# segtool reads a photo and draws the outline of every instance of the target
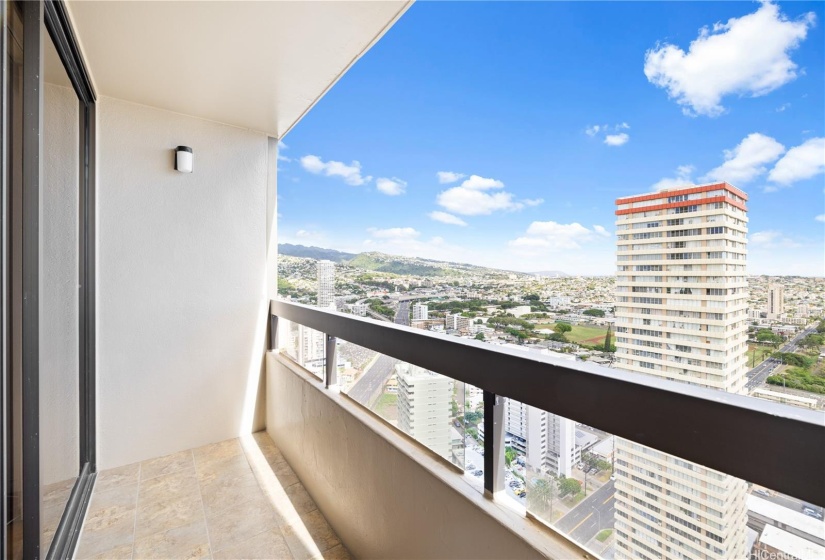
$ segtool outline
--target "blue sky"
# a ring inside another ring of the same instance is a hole
[[[359,252],[368,250],[473,263],[521,271],[560,270],[574,274],[614,274],[615,199],[668,186],[725,180],[749,193],[749,273],[825,276],[825,12],[823,3],[675,2],[473,3],[417,2],[283,140],[279,165],[279,241]]]

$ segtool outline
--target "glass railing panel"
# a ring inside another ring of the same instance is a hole
[[[337,347],[338,363],[338,380],[341,391],[385,420],[460,468],[465,468],[466,431],[464,418],[466,402],[464,383],[431,371],[367,349],[339,338]]]
[[[485,436],[484,425],[484,414],[483,391],[478,387],[465,383],[465,390],[462,423],[465,431],[465,478],[473,488],[483,493],[484,485],[484,440]]]
[[[279,319],[277,341],[278,349],[284,354],[319,378],[323,379],[325,370],[326,340],[324,333],[285,319]]]
[[[505,495],[526,508],[529,513],[586,548],[600,558],[612,559],[649,558],[731,558],[764,557],[772,551],[788,557],[825,558],[825,512],[821,506],[795,498],[588,426],[508,399],[505,405]],[[805,551],[794,557],[794,551]]]

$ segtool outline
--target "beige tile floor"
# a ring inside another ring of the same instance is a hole
[[[265,431],[250,435],[102,472],[98,476],[76,552],[76,559],[130,559],[349,559],[349,554]]]

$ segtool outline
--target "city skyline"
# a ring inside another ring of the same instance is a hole
[[[562,270],[571,274],[611,274],[615,197],[652,191],[655,186],[726,181],[748,193],[751,229],[748,273],[819,276],[825,271],[822,172],[825,167],[822,4],[721,3],[600,5],[597,18],[590,4],[552,4],[510,6],[417,4],[318,104],[311,114],[289,134],[279,153],[279,225],[282,241],[359,252],[374,250],[392,254],[459,261],[517,271]],[[759,56],[763,66],[783,70],[771,80],[756,68],[744,67],[727,82],[696,89],[715,68],[702,54],[709,44],[751,57],[748,29],[775,37]],[[337,211],[319,215],[315,198],[322,197]],[[698,75],[680,73],[687,59],[698,64]],[[493,39],[517,27],[519,41]]]

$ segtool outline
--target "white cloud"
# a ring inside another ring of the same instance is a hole
[[[785,103],[777,108],[776,107],[776,112],[783,112],[787,109],[791,107],[791,104],[789,103]]]
[[[449,171],[440,171],[436,173],[439,183],[444,184],[452,183],[457,181],[465,177],[466,175],[462,173],[458,173]]]
[[[651,83],[667,90],[669,97],[676,100],[686,114],[695,115],[719,116],[725,109],[721,104],[723,97],[733,94],[756,96],[764,95],[795,79],[797,75],[797,67],[788,54],[805,39],[809,28],[813,26],[816,17],[812,12],[795,21],[791,21],[781,13],[777,5],[765,1],[757,11],[739,18],[731,18],[725,23],[716,23],[712,29],[702,28],[699,35],[690,45],[687,53],[677,46],[669,44],[658,45],[645,54],[644,72]]]
[[[612,126],[606,125],[596,125],[590,126],[585,129],[585,133],[591,137],[602,134],[604,135],[604,143],[610,146],[620,146],[628,142],[630,138],[628,134],[620,131],[630,129],[630,125],[626,122],[623,122]],[[613,134],[609,134],[612,130]]]
[[[751,234],[749,239],[751,244],[756,247],[767,248],[791,248],[798,247],[801,245],[778,230],[764,230],[766,231],[755,232]]]
[[[414,239],[420,236],[420,232],[410,227],[399,227],[383,229],[375,228],[374,227],[367,230],[374,238],[387,240],[410,239]]]
[[[325,162],[319,157],[314,155],[308,155],[300,158],[301,166],[307,171],[314,174],[319,174],[331,177],[341,177],[346,184],[353,186],[359,186],[368,182],[373,178],[370,176],[363,176],[361,172],[361,165],[357,160],[348,165],[342,162],[332,160]]]
[[[544,203],[544,199],[540,198],[536,198],[538,199],[525,199],[521,201],[525,206],[534,207],[540,205]]]
[[[811,138],[799,146],[791,148],[776,164],[769,174],[768,179],[773,182],[786,186],[798,181],[810,178],[825,172],[825,137]]]
[[[452,225],[465,226],[468,224],[465,221],[458,217],[443,211],[433,211],[428,214],[429,217],[434,220],[443,223]]]
[[[390,196],[397,196],[405,193],[407,185],[407,183],[400,179],[394,177],[392,178],[378,178],[376,181],[376,186],[379,191]]]
[[[525,235],[509,242],[509,246],[520,254],[526,256],[534,256],[549,252],[580,249],[583,244],[596,241],[611,236],[603,226],[595,225],[592,230],[578,223],[562,224],[552,221],[535,221],[530,224]]]
[[[513,200],[514,194],[507,192],[499,192],[491,194],[458,186],[447,190],[437,195],[437,203],[444,208],[452,212],[463,215],[488,215],[497,211],[511,211],[521,209],[523,205]]]
[[[384,252],[389,254],[451,261],[456,262],[472,262],[477,257],[472,250],[450,244],[444,238],[437,236],[422,240],[422,233],[412,227],[396,227],[387,229],[371,228],[367,230],[370,236],[362,242],[362,249]]]
[[[621,146],[625,144],[629,141],[629,135],[625,133],[618,133],[620,134],[607,135],[604,140],[604,143],[610,146]]]
[[[476,175],[472,175],[458,186],[450,188],[438,194],[436,200],[439,205],[453,213],[463,215],[488,215],[497,211],[513,211],[522,209],[526,205],[534,206],[541,203],[538,199],[526,201],[516,201],[513,193],[502,191],[490,193],[484,191],[503,189],[504,183],[499,180],[483,177]]]
[[[278,141],[277,146],[278,149],[277,160],[287,162],[291,162],[292,158],[289,157],[282,154],[281,152],[288,149],[288,146],[282,141]]]
[[[724,151],[725,162],[720,166],[709,171],[702,179],[713,181],[725,181],[735,184],[747,183],[767,171],[766,165],[774,161],[782,155],[785,150],[784,146],[772,138],[758,133],[752,133],[746,137],[733,149]]]
[[[462,188],[481,190],[495,189],[504,187],[504,183],[498,180],[490,178],[486,178],[476,175],[472,175],[461,184]]]
[[[663,178],[650,187],[654,191],[659,191],[683,187],[693,186],[692,174],[695,170],[694,166],[690,165],[683,165],[676,168],[676,177],[669,177]]]
[[[825,214],[820,214],[815,217],[815,220],[821,222],[825,222]]]
[[[312,230],[300,229],[295,232],[295,238],[306,240],[319,240],[324,238],[324,235],[320,232]]]

